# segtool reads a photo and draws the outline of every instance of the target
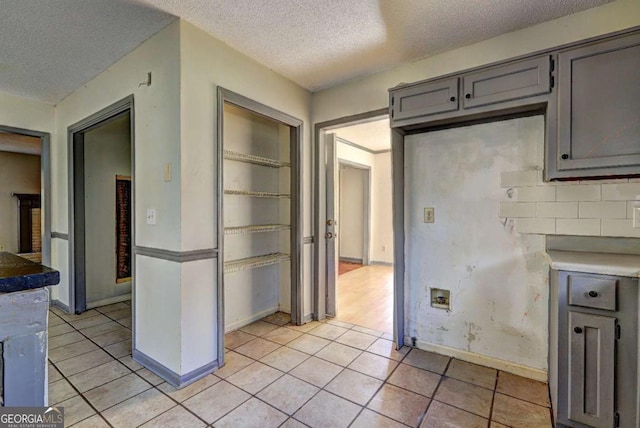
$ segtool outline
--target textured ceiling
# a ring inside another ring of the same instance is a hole
[[[389,68],[403,62],[411,61],[470,44],[609,2],[608,0],[308,0],[138,0],[183,18],[254,59],[312,91],[319,90],[356,77]]]
[[[391,143],[390,125],[388,119],[374,121],[331,130],[330,132],[335,134],[339,137],[351,142],[370,149],[376,151],[386,150],[390,149]]]
[[[80,87],[175,19],[170,15],[147,6],[123,0],[0,0],[0,91],[24,97],[55,103]]]
[[[206,31],[234,48],[312,91],[332,86],[350,79],[483,40],[605,3],[610,0],[262,0],[0,0],[0,91],[53,103],[57,102],[78,88],[175,19],[173,15],[181,17]]]
[[[41,139],[39,138],[4,132],[0,132],[0,151],[36,155],[41,155]]]

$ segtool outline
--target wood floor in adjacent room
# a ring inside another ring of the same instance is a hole
[[[350,323],[380,331],[391,333],[393,322],[393,267],[385,266],[365,266],[338,276],[337,292],[338,299],[337,315],[336,319],[342,321]]]

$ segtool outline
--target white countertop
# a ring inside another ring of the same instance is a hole
[[[547,252],[551,269],[600,274],[630,277],[640,277],[640,255],[620,254],[585,252],[553,250]]]

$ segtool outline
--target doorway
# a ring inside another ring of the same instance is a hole
[[[51,243],[50,184],[50,135],[46,133],[0,125],[0,250],[15,253],[34,262],[50,265]]]
[[[70,312],[78,314],[93,308],[131,300],[134,281],[134,265],[132,259],[132,251],[134,247],[134,205],[135,201],[133,187],[134,143],[133,98],[129,97],[80,122],[69,127],[70,239],[71,284],[70,289]]]
[[[325,246],[326,250],[325,267],[326,283],[325,316],[335,317],[337,320],[388,333],[393,333],[394,298],[393,245],[391,166],[391,137],[388,118],[379,116],[356,122],[346,121],[324,129],[326,197],[325,212],[326,219]]]

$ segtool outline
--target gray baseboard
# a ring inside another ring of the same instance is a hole
[[[363,259],[354,258],[348,257],[339,257],[339,261],[351,263],[354,263],[363,264]]]
[[[59,309],[68,314],[71,314],[69,307],[58,300],[54,299],[50,301],[50,306],[55,307]]]
[[[376,261],[372,261],[371,260],[370,265],[383,266],[393,267],[393,263],[392,262]]]
[[[162,378],[175,388],[182,388],[212,373],[218,368],[218,361],[214,361],[206,365],[196,369],[184,375],[180,375],[174,372],[162,364],[135,348],[132,353],[132,356],[134,360]]]

